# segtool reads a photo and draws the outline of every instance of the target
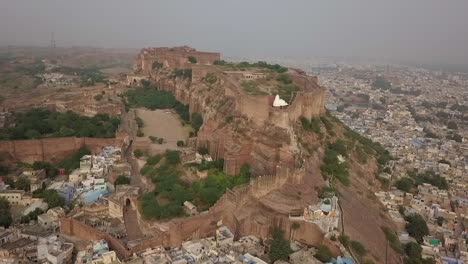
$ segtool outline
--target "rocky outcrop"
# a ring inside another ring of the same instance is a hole
[[[294,167],[297,153],[290,147],[294,138],[290,129],[293,124],[302,116],[310,119],[324,113],[324,90],[317,83],[317,79],[298,71],[291,71],[290,75],[294,84],[301,89],[288,107],[277,108],[272,106],[273,96],[253,96],[245,94],[240,85],[230,74],[211,64],[215,59],[219,59],[219,54],[201,53],[191,49],[183,48],[168,49],[164,48],[144,49],[137,58],[134,68],[147,74],[149,79],[160,89],[170,91],[181,102],[190,106],[190,111],[201,113],[204,119],[204,124],[198,134],[197,145],[207,147],[214,158],[225,160],[225,173],[236,174],[244,163],[250,164],[254,174],[259,175],[275,173],[276,165],[280,162],[288,166]],[[192,78],[175,77],[173,71],[177,69],[192,69]],[[201,58],[197,64],[190,63],[187,59],[188,55]],[[216,78],[215,82],[208,83],[204,79],[208,74]],[[154,63],[160,63],[165,66],[153,69],[147,66]]]

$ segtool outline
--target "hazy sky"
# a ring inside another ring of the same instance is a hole
[[[230,0],[141,0],[0,0],[0,45],[49,45],[51,32],[55,32],[55,37],[58,46],[73,46],[129,47],[189,45],[201,50],[218,51],[230,56],[327,57],[386,58],[400,60],[468,64],[468,0],[462,0]]]

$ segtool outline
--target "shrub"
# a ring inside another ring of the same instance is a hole
[[[185,146],[185,142],[181,140],[177,141],[177,146],[180,147],[184,147]]]
[[[276,80],[285,84],[291,84],[292,82],[292,81],[291,77],[287,74],[284,73],[277,76]]]
[[[149,157],[146,162],[146,165],[148,165],[152,166],[157,164],[162,158],[162,156],[160,155],[156,155]]]
[[[144,122],[140,117],[136,117],[135,120],[138,127],[138,128],[142,128],[144,126]]]
[[[115,179],[114,185],[119,185],[130,184],[130,178],[124,175],[119,175],[116,180]]]
[[[203,78],[202,80],[207,83],[209,84],[213,84],[217,82],[217,78],[215,74],[213,73],[207,73]]]
[[[386,237],[389,242],[390,247],[396,251],[398,253],[403,253],[402,247],[397,236],[395,234],[390,228],[386,226],[382,226],[382,230],[384,233]]]
[[[348,247],[350,244],[350,238],[346,235],[341,235],[339,238],[339,240],[344,247]]]
[[[143,155],[143,151],[141,149],[138,149],[134,150],[134,156],[138,158],[142,157]]]
[[[226,61],[222,60],[215,60],[213,64],[216,65],[225,65],[226,63]]]
[[[173,72],[173,76],[175,77],[190,78],[192,77],[192,70],[190,69],[175,69]]]
[[[189,62],[193,64],[196,64],[197,63],[197,59],[193,56],[189,56],[188,59]]]
[[[316,258],[320,261],[324,263],[327,263],[331,261],[332,257],[331,250],[330,252],[329,248],[324,245],[320,245],[322,246],[319,246],[315,255],[313,256]]]
[[[360,242],[356,241],[351,241],[350,245],[354,252],[355,252],[361,257],[367,254],[367,250],[366,249]]]
[[[140,129],[138,129],[137,131],[137,135],[136,133],[137,137],[143,137],[144,135],[143,131]]]
[[[207,148],[205,147],[199,147],[198,149],[197,147],[197,152],[202,155],[206,155],[210,153],[209,152]]]
[[[158,62],[159,61],[154,61],[152,64],[152,69],[159,69],[163,67],[163,64]]]

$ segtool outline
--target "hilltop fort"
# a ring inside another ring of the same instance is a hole
[[[316,77],[306,75],[303,71],[284,68],[278,65],[272,65],[262,62],[254,64],[244,63],[232,64],[222,61],[219,53],[200,52],[188,47],[179,47],[175,48],[145,48],[138,54],[134,67],[135,74],[128,77],[128,84],[138,84],[139,80],[146,79],[155,84],[158,88],[173,93],[178,101],[190,106],[190,112],[200,113],[207,121],[200,131],[196,140],[196,145],[207,147],[214,159],[225,159],[224,172],[231,174],[237,174],[242,164],[249,163],[257,174],[275,174],[276,164],[280,161],[293,167],[299,150],[293,148],[296,140],[292,128],[301,116],[311,119],[324,113],[324,89],[319,86]],[[239,133],[232,133],[233,130]]]

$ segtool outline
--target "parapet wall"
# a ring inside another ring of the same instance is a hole
[[[123,140],[119,138],[112,138],[108,139],[100,138],[89,138],[67,137],[61,138],[51,138],[36,140],[0,141],[0,153],[6,153],[10,154],[12,158],[22,162],[31,163],[35,161],[44,161],[51,162],[59,160],[72,153],[80,148],[85,147],[93,151],[98,150],[106,146],[122,146]]]
[[[145,73],[150,73],[152,70],[152,66],[154,62],[157,62],[163,64],[163,66],[171,68],[186,69],[191,69],[193,65],[202,64],[213,64],[217,60],[221,59],[220,53],[210,52],[201,52],[191,48],[187,47],[177,47],[175,48],[146,48],[142,50],[139,54],[137,58],[137,63],[136,67],[140,69]],[[188,61],[188,57],[195,57],[197,61],[197,64],[193,64]]]

